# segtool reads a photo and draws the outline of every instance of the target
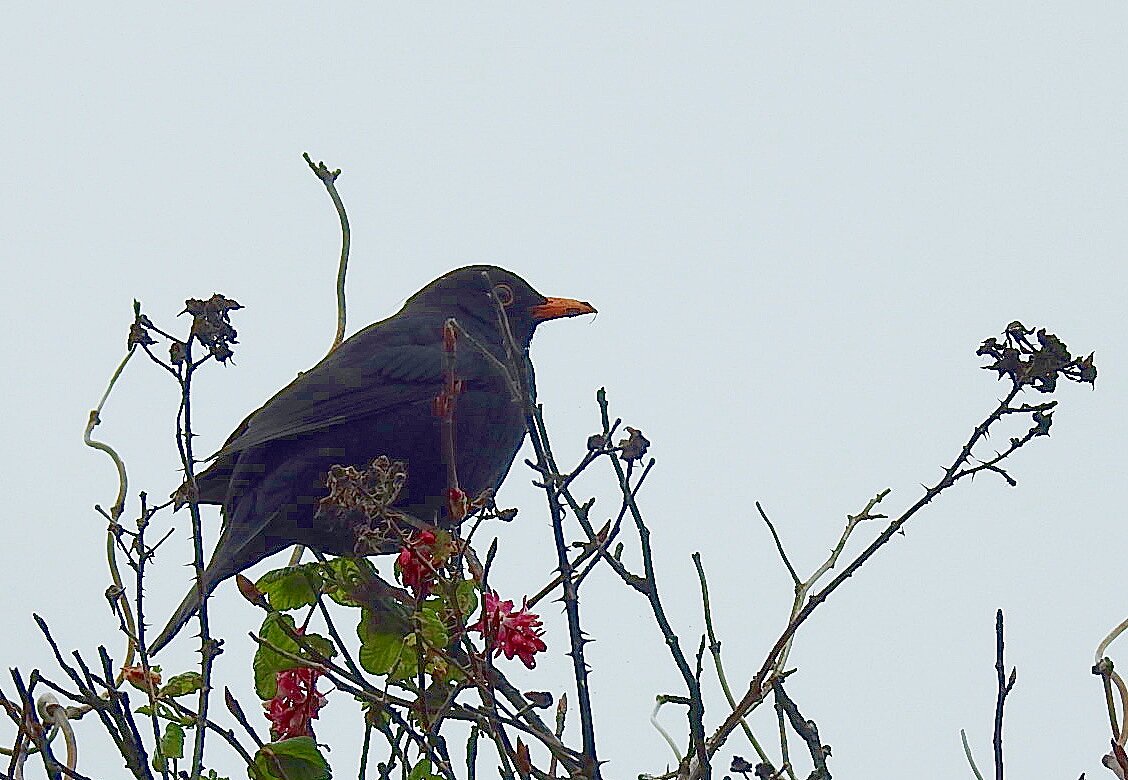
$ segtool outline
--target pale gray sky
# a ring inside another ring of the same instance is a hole
[[[593,392],[606,385],[616,414],[647,433],[659,465],[643,495],[671,617],[691,647],[703,626],[690,552],[703,552],[730,677],[741,691],[784,625],[791,586],[752,502],[764,502],[801,570],[819,565],[850,514],[886,486],[890,511],[910,505],[1005,390],[973,355],[979,342],[1016,318],[1059,334],[1075,352],[1097,350],[1097,389],[1064,387],[1052,434],[1013,459],[1016,490],[989,475],[960,485],[921,516],[818,613],[796,641],[790,691],[832,748],[835,777],[969,777],[957,730],[967,728],[983,768],[990,763],[995,608],[1007,610],[1008,660],[1020,669],[1007,714],[1008,765],[1013,777],[1100,777],[1109,732],[1098,680],[1089,674],[1094,646],[1128,611],[1122,583],[1128,341],[1124,334],[1128,105],[1125,101],[1127,10],[1123,4],[763,5],[338,5],[314,12],[297,5],[204,5],[10,7],[1,33],[0,234],[7,293],[2,311],[4,432],[1,597],[4,666],[54,668],[29,616],[41,612],[66,648],[122,647],[105,602],[104,525],[90,507],[114,498],[110,462],[81,445],[82,424],[122,353],[132,298],[167,323],[189,297],[221,292],[240,301],[237,365],[201,376],[195,409],[201,449],[214,449],[243,415],[323,354],[331,335],[338,224],[323,190],[299,157],[304,150],[345,170],[339,183],[353,222],[350,331],[392,312],[422,284],[456,265],[490,261],[517,271],[543,292],[592,300],[598,318],[545,325],[533,343],[541,397],[564,461],[578,457],[598,422]],[[584,586],[598,732],[608,778],[662,771],[672,755],[647,720],[656,693],[681,693],[679,680],[641,599],[604,574]],[[133,490],[164,496],[178,482],[171,436],[176,391],[157,370],[138,360],[127,371],[97,431],[127,458]],[[540,588],[555,561],[543,502],[516,466],[502,496],[523,509],[504,537],[494,579],[515,596]],[[260,616],[226,586],[212,604],[228,643],[217,672],[253,712],[248,631]],[[150,622],[161,624],[188,585],[187,518],[179,514],[150,583]],[[334,695],[321,720],[338,776],[354,776],[361,727],[347,696]],[[512,669],[525,688],[564,690],[571,684],[561,616],[548,606],[550,651],[534,674]],[[81,721],[82,770],[98,778],[125,776],[94,720]],[[191,641],[179,641],[160,659],[171,672],[192,663]],[[710,677],[709,727],[727,714]],[[733,736],[718,765],[752,749]],[[755,721],[770,744],[775,718],[767,709]],[[215,763],[241,777],[233,759]]]

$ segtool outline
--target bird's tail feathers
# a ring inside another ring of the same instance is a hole
[[[247,545],[256,539],[257,529],[244,527],[232,533],[233,525],[226,522],[211,559],[203,573],[203,598],[208,598],[220,583],[258,561],[264,556],[255,554]],[[171,641],[180,630],[199,611],[200,597],[194,582],[192,587],[175,611],[160,635],[148,645],[148,653],[155,654]]]

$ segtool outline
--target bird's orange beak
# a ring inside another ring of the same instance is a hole
[[[587,302],[566,298],[547,297],[544,303],[530,307],[529,311],[533,319],[538,322],[558,318],[580,316],[578,315],[597,313],[596,309]]]

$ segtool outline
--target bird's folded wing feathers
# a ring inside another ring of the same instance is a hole
[[[214,457],[218,459],[271,441],[329,428],[393,409],[429,400],[436,396],[444,377],[444,353],[441,344],[395,343],[369,338],[363,332],[342,345],[324,361],[296,379],[243,422]],[[456,374],[460,380],[472,382],[497,370],[485,357],[465,348],[457,353]]]

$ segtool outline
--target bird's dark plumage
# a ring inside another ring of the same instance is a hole
[[[356,540],[350,528],[314,519],[320,500],[327,495],[326,475],[332,465],[364,467],[381,454],[407,463],[407,479],[395,507],[424,521],[443,520],[446,510],[447,469],[433,403],[444,383],[443,325],[450,317],[493,354],[494,361],[466,342],[458,344],[455,372],[462,385],[453,419],[458,483],[470,497],[501,484],[526,434],[522,407],[497,361],[508,362],[494,301],[502,303],[525,370],[532,372],[524,352],[539,321],[596,311],[587,303],[570,299],[544,297],[515,274],[494,266],[470,266],[447,273],[412,296],[398,313],[355,334],[314,367],[297,378],[241,423],[197,480],[200,502],[221,505],[224,519],[221,535],[204,575],[204,589],[209,595],[220,582],[295,543],[329,554],[352,554]],[[194,587],[149,650],[154,653],[166,645],[199,607]]]

